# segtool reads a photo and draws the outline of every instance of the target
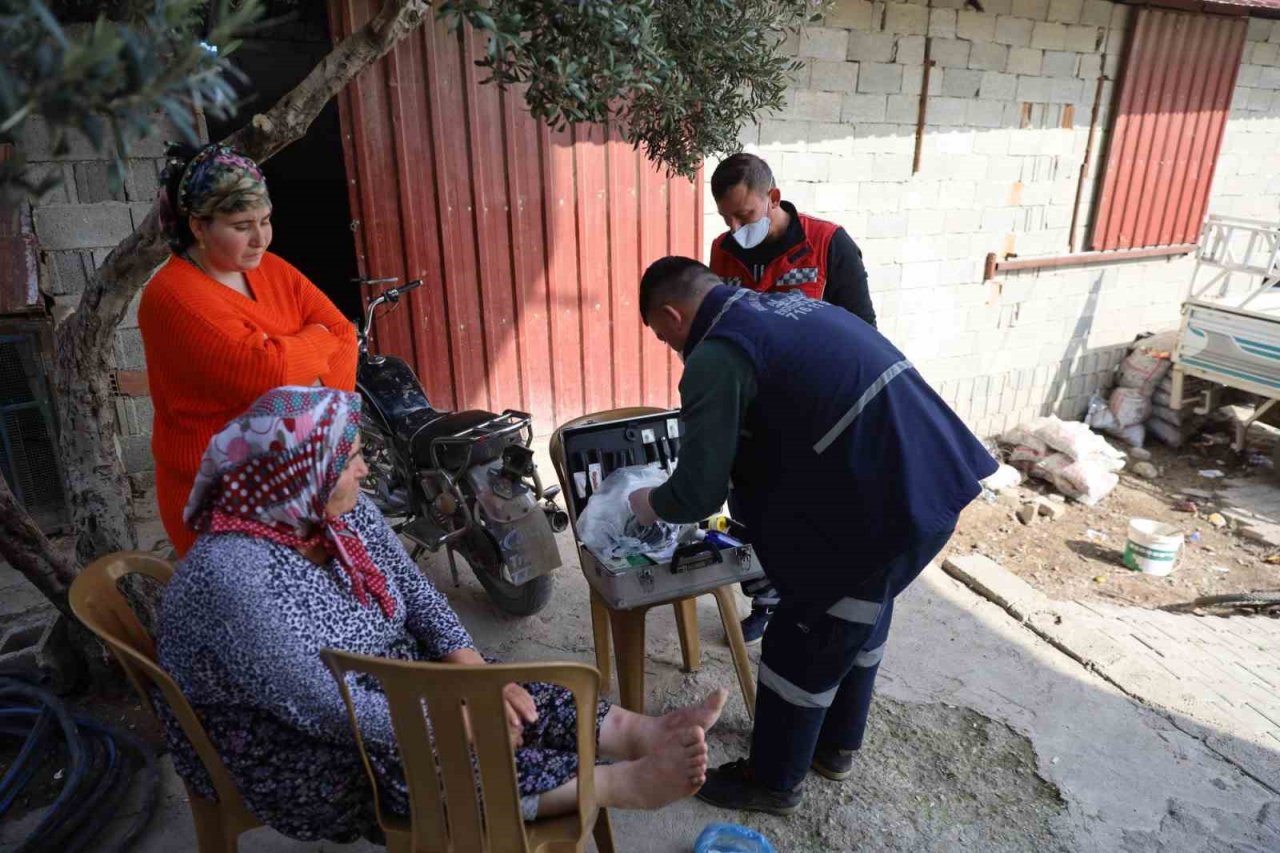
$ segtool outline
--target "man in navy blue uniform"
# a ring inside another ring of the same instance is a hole
[[[789,814],[798,808],[803,780],[811,766],[829,779],[848,778],[865,729],[875,676],[885,649],[895,598],[947,543],[962,509],[981,492],[980,480],[994,472],[998,464],[899,351],[875,329],[848,312],[799,293],[769,294],[724,285],[708,267],[688,258],[668,257],[651,264],[640,284],[640,306],[644,323],[686,361],[680,388],[684,434],[680,464],[664,486],[634,491],[630,503],[639,521],[697,522],[717,511],[727,496],[734,519],[744,524],[766,575],[780,594],[780,603],[764,635],[751,757],[712,770],[698,797],[719,806]]]

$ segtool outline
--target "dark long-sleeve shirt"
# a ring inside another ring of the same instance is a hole
[[[732,342],[711,338],[699,344],[689,356],[679,388],[684,432],[679,464],[669,480],[653,492],[650,499],[655,513],[664,520],[677,523],[690,523],[700,521],[715,513],[726,499],[741,426],[747,410],[756,395],[756,382],[753,367],[743,351]]]

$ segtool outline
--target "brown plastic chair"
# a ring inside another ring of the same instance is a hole
[[[218,799],[212,802],[187,789],[200,853],[233,853],[237,848],[237,839],[244,832],[262,825],[248,810],[230,775],[191,706],[171,678],[157,663],[154,639],[143,626],[119,589],[120,581],[130,575],[144,575],[166,585],[175,571],[170,563],[153,555],[143,553],[121,552],[100,558],[84,569],[74,581],[69,592],[69,601],[73,612],[110,650],[125,672],[143,704],[155,715],[150,686],[159,688],[210,776]]]
[[[644,669],[645,645],[645,621],[648,609],[667,603],[662,602],[626,610],[613,610],[592,588],[591,595],[591,614],[596,661],[603,685],[608,686],[610,678],[609,658],[611,639],[616,646],[620,704],[625,708],[640,713],[645,713]],[[715,597],[748,714],[754,719],[755,683],[731,586],[725,585],[710,591]],[[565,496],[569,495],[573,486],[563,446],[563,433],[571,428],[659,413],[668,410],[652,407],[629,407],[604,411],[579,417],[560,426],[552,435],[549,444],[549,454]],[[700,664],[700,646],[696,613],[696,597],[672,599],[682,651],[683,670],[689,672],[697,670]],[[585,567],[588,561],[576,532],[576,516],[571,500],[565,498],[579,551],[580,564]]]
[[[375,811],[392,853],[477,853],[514,851],[535,853],[551,846],[581,851],[592,833],[600,853],[615,852],[608,812],[596,804],[594,784],[598,674],[589,666],[571,663],[462,665],[384,659],[327,649],[320,652],[338,684],[375,794]],[[525,824],[521,814],[516,765],[508,731],[502,691],[506,683],[536,681],[559,684],[573,692],[577,714],[577,753],[579,757],[577,812]],[[409,819],[386,812],[378,795],[379,783],[370,762],[348,690],[347,674],[374,676],[385,692],[407,784],[411,814]],[[435,750],[426,722],[428,716],[434,735]]]

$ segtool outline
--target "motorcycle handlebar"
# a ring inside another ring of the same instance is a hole
[[[367,307],[363,323],[358,329],[363,348],[365,339],[372,328],[375,310],[381,305],[385,303],[397,304],[402,296],[424,285],[424,279],[415,279],[398,288],[391,288],[385,291],[370,301]],[[367,280],[363,283],[371,284],[379,280]],[[381,281],[396,281],[392,278]]]

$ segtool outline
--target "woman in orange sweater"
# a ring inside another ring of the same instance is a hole
[[[323,385],[347,391],[354,389],[357,353],[354,327],[322,292],[285,260],[267,251],[272,238],[271,205],[263,175],[256,163],[225,145],[213,144],[194,152],[187,148],[171,161],[165,180],[166,224],[174,254],[145,287],[138,314],[155,412],[152,445],[156,468],[156,489],[161,520],[178,555],[183,556],[196,538],[182,518],[202,457],[210,438],[266,391],[284,385]]]

